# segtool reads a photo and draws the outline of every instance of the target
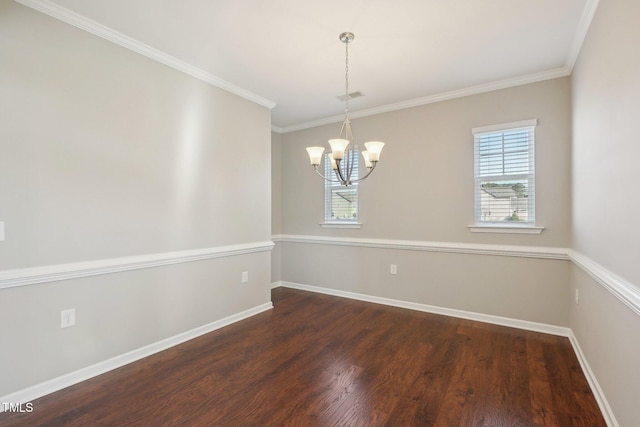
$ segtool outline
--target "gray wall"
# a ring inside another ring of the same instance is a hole
[[[640,155],[640,123],[637,116],[640,111],[640,30],[637,19],[640,15],[640,3],[635,0],[601,0],[590,28],[573,75],[573,247],[636,288],[640,287],[640,233],[633,215],[640,210],[640,200],[635,189]],[[607,292],[589,276],[580,271],[573,271],[573,284],[580,292],[580,305],[572,305],[571,326],[621,426],[637,425],[640,418],[638,399],[640,395],[640,371],[637,363],[640,352],[640,317],[624,304]]]
[[[6,241],[0,243],[0,271],[73,263],[268,241],[271,235],[270,110],[11,1],[1,1],[0,6],[0,217],[6,227]],[[270,252],[265,252],[0,290],[0,324],[5,325],[0,354],[0,396],[269,302]],[[60,309],[77,308],[77,327],[60,330]],[[241,271],[249,271],[250,283],[239,285]]]
[[[272,235],[277,235],[282,233],[282,214],[281,210],[282,202],[282,193],[281,189],[282,177],[282,151],[281,134],[272,132],[271,137],[271,148],[272,170],[271,184],[272,204],[272,223],[271,227]],[[271,282],[277,282],[281,280],[281,247],[277,244],[272,251],[271,274]]]
[[[367,248],[334,245],[281,242],[283,281],[414,303],[560,326],[566,326],[568,321],[566,307],[569,294],[569,265],[567,261],[469,254],[411,251],[391,249]],[[392,276],[389,272],[389,264],[397,264],[397,274]]]
[[[632,184],[640,147],[637,142],[640,81],[640,57],[635,47],[640,36],[634,17],[640,16],[640,5],[632,0],[601,0],[572,79],[562,78],[354,120],[354,132],[359,142],[377,138],[387,142],[379,168],[361,188],[361,230],[321,229],[323,184],[308,165],[305,146],[323,144],[338,133],[338,124],[280,135],[270,133],[269,110],[10,1],[0,1],[0,219],[6,223],[6,241],[0,243],[0,273],[39,267],[266,241],[272,234],[440,242],[452,244],[574,248],[632,284],[640,284],[638,229],[631,226],[631,215],[640,207]],[[0,290],[0,322],[4,325],[0,366],[0,397],[268,302],[270,281],[286,281],[432,305],[571,327],[621,426],[633,425],[639,417],[636,396],[640,395],[638,316],[580,269],[563,260],[281,242],[272,254],[263,252]],[[537,117],[537,222],[546,228],[540,236],[469,233],[467,226],[473,222],[473,127]],[[77,308],[77,327],[60,329],[60,309]],[[241,271],[250,271],[250,283],[239,285]],[[398,264],[398,275],[388,275],[389,263]],[[580,290],[580,305],[573,303],[574,288]]]
[[[326,141],[339,133],[340,123],[282,134],[282,233],[287,234],[303,234],[434,241],[466,242],[566,247],[570,241],[570,109],[571,99],[569,78],[561,78],[358,119],[352,120],[354,136],[360,144],[371,139],[386,141],[378,168],[361,187],[360,217],[363,225],[361,230],[322,229],[318,224],[323,220],[323,183],[309,164],[305,147],[311,145],[329,146]],[[474,222],[473,138],[471,132],[472,127],[515,121],[537,117],[539,123],[536,129],[537,207],[537,222],[547,228],[540,236],[504,235],[482,235],[470,233],[466,227]]]
[[[574,247],[633,283],[640,283],[640,270],[637,263],[640,258],[640,230],[636,225],[632,215],[640,209],[640,201],[635,190],[640,153],[638,113],[640,109],[640,53],[637,48],[640,32],[635,19],[640,15],[640,2],[629,0],[602,0],[598,8],[573,75],[573,235]]]
[[[323,145],[339,132],[339,124],[330,125],[283,134],[277,143],[281,145],[281,234],[291,235],[441,242],[464,245],[517,245],[539,247],[567,247],[570,242],[570,78],[560,78],[353,120],[354,135],[359,142],[375,139],[386,142],[378,168],[360,187],[360,217],[363,224],[361,229],[329,229],[320,227],[323,213],[323,183],[309,165],[305,149],[308,145]],[[438,306],[563,326],[568,324],[566,305],[569,298],[569,269],[566,261],[526,259],[508,257],[346,247],[291,242],[286,239],[278,245],[282,251],[282,271],[280,280]],[[472,127],[536,118],[537,222],[546,228],[541,235],[524,235],[471,233],[466,226],[474,223],[473,146]],[[398,265],[398,276],[389,275],[390,263]]]

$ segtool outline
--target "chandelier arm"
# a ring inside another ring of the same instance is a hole
[[[345,182],[350,182],[352,167],[353,162],[351,158],[352,152],[352,151],[347,145],[347,148],[345,154],[346,162],[344,163],[343,174],[344,179],[345,177]]]
[[[347,125],[347,121],[345,120],[342,124],[341,129],[339,135],[340,138],[342,138],[344,133],[345,138],[343,139],[349,139],[347,138],[346,137],[345,126]]]
[[[360,178],[350,181],[353,183],[357,183],[365,180],[373,171],[377,165],[377,161],[376,163],[373,163],[372,166],[367,173],[367,174]]]
[[[336,161],[337,169],[334,170],[336,175],[336,176],[340,182],[344,182],[346,181],[344,176],[343,173],[343,168],[341,168],[341,163],[343,162],[338,160]]]
[[[355,163],[352,157],[353,153],[353,149],[348,149],[347,153],[346,154],[348,161],[345,167],[346,171],[347,181],[351,182],[351,177],[354,164]]]
[[[353,145],[353,146],[349,155],[352,156],[351,159],[350,168],[348,173],[350,177],[352,175],[352,171],[358,161],[358,155],[359,153],[357,149],[357,146]],[[353,144],[355,144],[352,133],[351,126],[349,126],[348,131],[348,138],[352,143]],[[356,179],[358,178],[357,176]]]
[[[326,177],[320,173],[320,172],[316,167],[315,171],[317,174],[325,180],[329,182],[334,183],[343,184],[343,182],[341,181],[335,181],[331,179]]]

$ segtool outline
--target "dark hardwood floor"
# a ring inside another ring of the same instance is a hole
[[[554,336],[283,288],[273,290],[274,309],[84,382],[33,401],[33,413],[0,413],[0,426],[126,426],[444,426],[606,426],[568,339]]]

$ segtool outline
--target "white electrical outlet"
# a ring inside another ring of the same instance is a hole
[[[76,322],[75,314],[75,310],[73,307],[72,309],[62,310],[61,313],[61,328],[65,328],[69,327],[74,326]]]
[[[242,272],[242,278],[241,276],[242,283],[247,283],[249,280],[248,271],[244,271],[246,272]]]
[[[579,290],[577,289],[575,289],[575,302],[577,306],[579,303]]]
[[[391,264],[390,267],[390,274],[394,275],[397,274],[397,265],[393,264]]]
[[[5,239],[5,233],[4,226],[4,222],[0,221],[0,241],[4,241]]]

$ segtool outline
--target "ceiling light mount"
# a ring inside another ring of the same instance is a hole
[[[362,151],[362,155],[364,159],[367,172],[363,177],[359,178],[351,179],[352,173],[357,162],[357,148],[348,147],[353,140],[349,113],[349,80],[348,76],[349,68],[349,60],[348,51],[349,43],[353,41],[356,36],[350,32],[344,32],[339,35],[339,40],[345,44],[345,117],[340,131],[339,138],[329,140],[332,152],[329,156],[336,180],[329,177],[324,176],[319,170],[325,148],[323,147],[307,147],[306,149],[309,155],[310,162],[317,174],[328,181],[342,185],[346,187],[365,179],[370,175],[377,165],[384,143],[379,141],[372,141],[365,143],[366,151]]]
[[[354,40],[355,36],[353,33],[349,32],[344,32],[339,35],[339,37],[340,41],[346,44],[351,42]]]

